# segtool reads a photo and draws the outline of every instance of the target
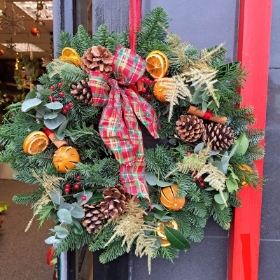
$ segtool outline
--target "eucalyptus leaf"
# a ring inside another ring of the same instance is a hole
[[[236,153],[238,146],[238,144],[236,143],[234,143],[230,152],[229,157],[230,158]]]
[[[153,186],[157,185],[157,181],[158,181],[156,176],[149,172],[145,172],[145,176],[146,180],[147,181],[149,185]]]
[[[207,111],[207,107],[208,105],[204,100],[202,103],[202,111],[205,112]]]
[[[226,174],[228,169],[228,164],[229,166],[228,162],[224,163],[223,163],[220,161],[212,161],[211,164],[219,169],[219,170],[225,174]]]
[[[223,192],[224,201],[220,193],[215,195],[214,198],[215,201],[219,204],[226,204],[224,203],[228,200],[229,196],[227,192]]]
[[[221,152],[218,150],[211,150],[209,153],[209,155],[214,156],[219,154]]]
[[[63,104],[57,101],[53,102],[52,102],[45,104],[46,107],[52,110],[56,110],[61,109],[63,108]]]
[[[21,108],[22,112],[26,112],[36,107],[43,102],[41,101],[43,100],[41,100],[37,98],[33,98],[31,99],[25,100],[22,104]]]
[[[54,229],[56,233],[57,237],[62,239],[67,237],[69,233],[69,231],[65,228],[61,226],[58,225],[54,227]]]
[[[208,187],[203,190],[207,191],[211,191],[216,190],[212,187]]]
[[[50,196],[52,200],[55,204],[60,205],[63,201],[64,203],[64,198],[62,197],[62,193],[61,189],[57,188],[55,189],[57,190],[50,192]]]
[[[167,222],[172,220],[173,218],[169,216],[164,216],[159,219],[163,222]]]
[[[45,126],[50,129],[53,130],[57,128],[64,122],[65,122],[66,118],[65,116],[59,113],[57,117],[54,119],[45,119],[44,122]]]
[[[173,185],[171,184],[173,183],[162,181],[157,181],[157,185],[160,187],[165,187]]]
[[[186,250],[190,248],[190,244],[188,241],[179,231],[167,226],[164,226],[164,229],[165,235],[168,241],[170,242],[171,246],[180,250]]]
[[[48,237],[46,240],[45,238],[45,243],[48,244],[53,244],[55,240],[55,236],[52,236]]]
[[[42,103],[38,105],[36,109],[36,118],[38,118],[42,119],[44,117],[45,113],[45,105],[44,107],[43,103]]]
[[[166,209],[160,204],[152,204],[153,211],[154,211],[154,207],[155,208],[161,211],[164,211]]]
[[[198,153],[199,151],[203,149],[205,144],[203,142],[198,144],[194,147],[194,153]]]
[[[44,115],[44,119],[55,119],[58,115],[58,114],[54,112],[49,112],[51,113],[47,113]]]
[[[73,203],[72,205],[73,209],[70,212],[72,217],[80,219],[84,217],[85,213],[82,207],[77,203]]]
[[[83,192],[78,193],[72,196],[78,199],[77,200],[77,201],[79,205],[83,205],[88,202],[93,195],[93,193],[89,191],[85,191]],[[86,199],[84,200],[81,198],[86,197]]]
[[[58,209],[57,215],[59,219],[60,222],[68,224],[72,224],[72,220],[71,213],[66,209],[60,209],[59,211]]]
[[[201,94],[202,96],[202,91],[199,89],[198,89],[196,90],[195,91],[193,95],[192,102],[194,105],[197,105],[202,103],[202,99]]]
[[[55,130],[55,134],[58,140],[63,140],[65,136],[65,132],[68,122],[67,118],[59,127],[57,130],[56,132]]]

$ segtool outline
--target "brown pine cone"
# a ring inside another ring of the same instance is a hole
[[[105,217],[106,218],[116,218],[121,214],[122,214],[125,208],[126,202],[131,198],[130,194],[127,193],[122,185],[119,184],[113,187],[110,187],[104,190],[103,193],[105,197],[104,198],[100,203],[101,210]]]
[[[181,115],[179,120],[176,121],[176,126],[177,134],[182,141],[185,142],[195,142],[201,137],[203,132],[204,132],[204,127],[203,120],[194,115]]]
[[[103,72],[109,74],[112,72],[112,68],[113,56],[110,51],[106,48],[101,46],[94,46],[90,48],[89,48],[84,54],[82,58],[82,67],[87,74],[89,74],[91,70],[92,71],[96,71]]]
[[[88,80],[86,79],[87,80],[82,80],[75,84],[72,84],[70,89],[70,93],[74,96],[74,98],[79,100],[87,104],[91,104],[92,102],[92,94],[90,86],[88,84]]]
[[[81,220],[82,222],[82,224],[90,234],[98,232],[102,227],[102,222],[105,218],[104,213],[101,211],[99,202],[95,204],[87,204],[83,205],[83,208],[85,212],[85,217]]]
[[[224,125],[212,122],[208,124],[203,125],[205,126],[205,130],[203,134],[203,142],[210,145],[213,151],[214,150],[221,150],[228,149],[233,143],[235,139],[234,132],[231,128]]]

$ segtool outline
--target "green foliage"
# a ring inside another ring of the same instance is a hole
[[[38,201],[41,197],[42,193],[38,191],[36,191],[29,193],[25,193],[14,195],[12,199],[16,204],[26,205],[31,204],[33,204]]]
[[[164,43],[166,35],[166,31],[163,29],[168,27],[169,20],[166,12],[160,7],[150,11],[145,17],[142,21],[141,25],[140,30],[137,34],[137,53],[142,56],[146,57],[148,53],[155,49],[162,50],[162,51],[167,50]]]
[[[60,71],[61,79],[62,79],[66,82],[76,83],[77,82],[82,80],[86,78],[87,75],[86,74],[81,68],[73,64],[67,63],[66,64],[62,66]]]
[[[80,26],[79,24],[77,32],[74,36],[71,41],[71,47],[75,49],[81,57],[82,57],[85,51],[91,47],[92,47],[93,43],[93,42],[90,36],[81,24]]]
[[[156,252],[156,256],[154,257],[158,257],[166,259],[172,262],[173,262],[173,260],[179,257],[179,250],[174,248],[170,246],[166,247],[160,247]]]
[[[126,252],[126,246],[124,245],[122,245],[122,239],[120,238],[116,238],[110,245],[110,246],[105,248],[104,252],[100,254],[99,259],[100,263],[104,264],[108,262],[113,260],[122,255]]]
[[[61,31],[61,32],[58,38],[57,49],[57,56],[60,56],[62,53],[63,48],[71,46],[71,41],[72,37],[71,34],[65,31]]]

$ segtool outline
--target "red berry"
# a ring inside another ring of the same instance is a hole
[[[67,111],[71,109],[71,106],[68,104],[67,103],[64,107]]]
[[[200,182],[200,187],[204,187],[205,185],[205,183],[204,182]]]
[[[53,101],[54,96],[53,98],[53,96],[49,96],[48,98],[52,103]]]
[[[65,186],[65,188],[69,188],[70,189],[71,188],[71,184],[70,183],[66,183]]]
[[[55,97],[53,97],[52,101],[54,102],[59,100]]]
[[[56,87],[55,89],[55,86],[51,85],[53,86],[50,86],[50,90],[55,91]]]
[[[65,193],[69,193],[70,192],[70,188],[66,188],[64,189]]]
[[[67,104],[69,105],[68,106],[71,108],[75,105],[71,102]]]
[[[63,108],[62,111],[63,114],[65,114],[69,111],[65,108]]]
[[[77,181],[81,180],[81,176],[80,175],[76,175],[75,178]]]
[[[59,81],[58,86],[60,89],[63,85],[63,83],[61,82],[60,83]]]
[[[149,94],[147,94],[146,97],[149,101],[151,99],[151,95]]]
[[[87,198],[84,194],[81,198],[81,200],[85,201]]]
[[[189,150],[187,153],[187,155],[191,155],[192,154]]]
[[[65,95],[63,91],[59,93],[60,98],[61,97],[65,97],[63,96]]]
[[[145,93],[146,92],[146,88],[144,86],[141,90],[142,93]]]
[[[147,78],[146,82],[148,85],[152,85],[153,83],[153,81]]]
[[[80,187],[80,185],[79,184],[75,184],[74,187],[74,189],[78,190]]]

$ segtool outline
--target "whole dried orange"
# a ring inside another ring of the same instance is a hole
[[[162,78],[158,80],[157,80],[155,84],[154,85],[153,91],[154,95],[158,101],[163,102],[167,102],[166,98],[165,97],[165,92],[171,90],[175,87],[175,81],[171,78]]]
[[[151,76],[156,79],[157,78],[163,78],[166,74],[168,70],[169,64],[168,58],[163,52],[159,51],[151,51],[146,58],[146,69]]]
[[[156,235],[160,237],[163,240],[167,240],[164,230],[164,226],[167,226],[176,230],[178,230],[178,225],[176,221],[175,220],[171,220],[167,222],[159,222],[157,226],[156,233]]]
[[[162,188],[160,195],[160,201],[167,209],[177,211],[181,209],[182,209],[185,204],[185,197],[177,197],[178,190],[178,186],[176,185],[171,186]]]
[[[77,164],[80,160],[80,156],[77,150],[71,146],[63,146],[56,150],[56,151],[54,155],[53,156],[53,163],[58,171],[64,173],[68,172],[67,171],[75,168]]]
[[[49,139],[45,133],[41,131],[33,131],[26,137],[23,143],[23,148],[24,152],[30,155],[33,155],[39,153],[43,151],[48,147],[49,143]]]

